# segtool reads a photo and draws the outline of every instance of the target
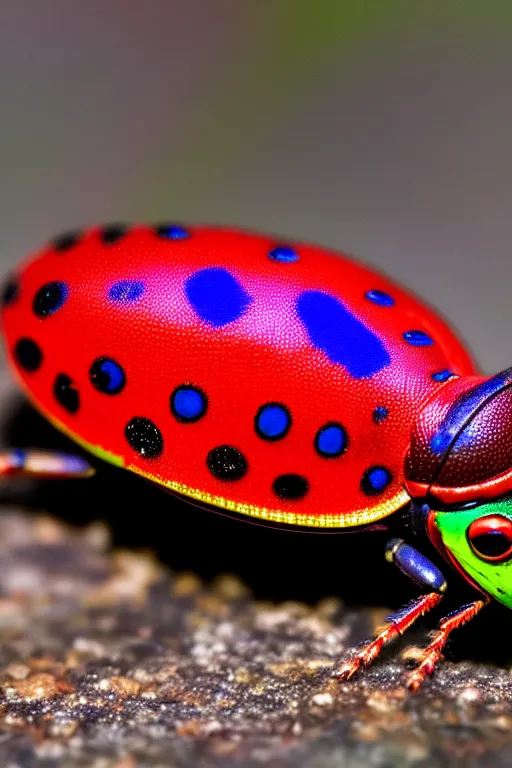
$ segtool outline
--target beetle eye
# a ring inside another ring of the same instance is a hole
[[[505,517],[498,515],[491,515],[474,520],[469,527],[467,533],[468,540],[473,551],[479,558],[488,562],[500,563],[512,557],[512,521]]]

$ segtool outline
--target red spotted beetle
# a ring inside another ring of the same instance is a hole
[[[407,682],[412,691],[431,673],[452,630],[469,621],[492,597],[512,609],[512,369],[488,378],[479,374],[470,356],[445,322],[401,287],[344,255],[313,246],[227,229],[164,224],[157,226],[111,226],[61,235],[9,277],[3,291],[3,325],[5,345],[12,370],[31,401],[53,424],[98,457],[122,466],[198,503],[258,521],[311,529],[349,529],[369,527],[407,506],[407,518],[479,593],[475,600],[443,620]],[[386,557],[425,590],[420,597],[389,620],[386,628],[339,667],[338,676],[346,679],[376,658],[382,647],[441,601],[447,582],[436,566],[409,544],[394,537],[387,545]],[[82,458],[13,450],[1,456],[0,474],[29,473],[50,476],[85,476],[92,470]]]

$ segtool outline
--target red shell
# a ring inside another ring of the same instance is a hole
[[[445,369],[462,376],[476,373],[471,358],[446,324],[424,305],[386,278],[344,256],[312,245],[282,243],[271,237],[217,228],[192,228],[187,231],[137,226],[125,231],[92,229],[75,238],[61,239],[40,252],[17,273],[16,282],[5,291],[3,319],[8,357],[31,401],[56,425],[92,452],[199,501],[263,520],[306,526],[340,528],[370,523],[389,514],[408,500],[404,487],[404,460],[413,421],[424,401],[446,384],[431,376]],[[194,386],[208,398],[204,416],[185,422],[170,408],[170,394],[183,385]],[[262,405],[273,403],[283,404],[292,418],[281,439],[264,439],[254,426]],[[103,356],[117,362],[124,371],[125,384],[116,395],[99,391],[91,380],[91,365]],[[338,456],[319,453],[319,429],[337,423],[334,434],[347,442]],[[127,425],[140,437],[135,417],[151,420],[157,431],[142,433],[142,454],[127,440]],[[143,451],[144,435],[150,440],[159,432],[162,439],[159,456]],[[57,281],[61,287],[55,310],[55,288],[41,288]],[[20,355],[20,338],[27,340]]]

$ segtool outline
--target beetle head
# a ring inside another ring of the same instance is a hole
[[[456,379],[444,385],[428,402],[421,411],[414,426],[405,466],[406,484],[419,520],[425,523],[430,538],[438,550],[475,586],[512,608],[512,369],[487,379],[479,378]]]
[[[512,609],[512,495],[498,499],[454,509],[432,510],[428,513],[427,527],[429,535],[434,544],[467,580],[508,607]]]

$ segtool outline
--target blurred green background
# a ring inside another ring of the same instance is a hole
[[[407,0],[144,0],[87,0],[4,0],[0,7],[1,118],[0,123],[0,267],[5,270],[57,231],[98,221],[159,219],[229,223],[311,240],[358,254],[413,288],[445,313],[462,333],[486,370],[501,369],[512,363],[511,327],[512,115],[512,0]]]

